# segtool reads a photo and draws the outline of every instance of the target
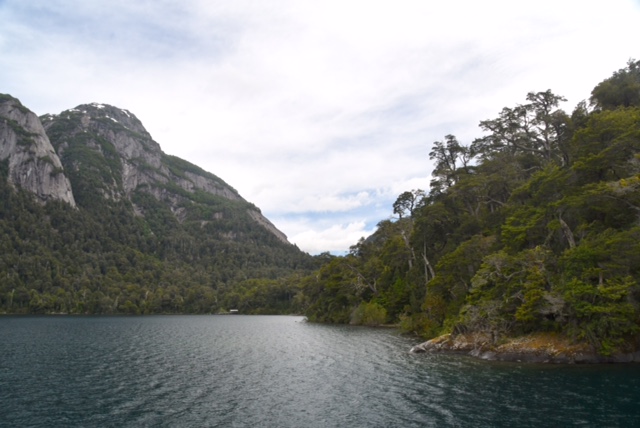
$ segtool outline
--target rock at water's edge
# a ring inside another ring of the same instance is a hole
[[[480,334],[451,335],[451,334],[441,336],[415,346],[409,352],[414,353],[450,353],[467,355],[489,361],[502,361],[536,363],[554,363],[563,364],[586,363],[619,363],[640,362],[640,351],[609,356],[604,356],[595,352],[585,343],[573,343],[567,339],[558,335],[542,333],[513,339],[499,345],[493,345],[488,336]]]

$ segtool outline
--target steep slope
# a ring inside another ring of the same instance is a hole
[[[314,266],[313,258],[288,242],[285,236],[252,204],[243,199],[236,190],[217,177],[188,162],[164,153],[135,116],[128,111],[100,104],[83,105],[56,115],[46,115],[39,119],[12,97],[2,95],[0,186],[0,313],[213,313],[232,307],[241,307],[246,312],[292,312],[297,277],[309,273]]]
[[[8,177],[11,184],[35,194],[42,203],[51,200],[60,200],[75,206],[74,200],[70,184],[63,172],[61,161],[55,152],[37,116],[21,104],[20,101],[8,95],[0,94],[0,161],[8,161]]]
[[[398,323],[406,330],[434,339],[415,350],[468,352],[484,358],[515,359],[526,361],[600,362],[639,361],[640,334],[640,61],[630,61],[625,69],[618,70],[592,90],[591,108],[581,101],[570,115],[558,107],[565,99],[549,90],[526,94],[526,103],[502,109],[497,118],[479,122],[484,134],[469,146],[461,145],[453,134],[445,135],[445,141],[434,141],[429,157],[434,164],[429,192],[406,191],[392,204],[399,221],[381,221],[372,236],[352,247],[349,255],[328,260],[317,273],[305,281],[304,297],[309,303],[306,312],[310,320],[333,322],[365,322],[370,319]]]
[[[141,193],[153,196],[156,200],[168,206],[178,221],[200,221],[203,225],[213,222],[223,226],[226,219],[234,223],[255,222],[284,243],[288,243],[286,236],[261,214],[257,208],[243,199],[238,192],[219,178],[186,161],[165,154],[136,117],[128,111],[107,105],[94,103],[79,106],[56,115],[46,115],[41,118],[45,128],[68,170],[72,182],[78,183],[75,187],[79,204],[89,206],[96,204],[96,191],[105,198],[114,200],[129,199],[133,202],[136,213],[142,216],[153,206],[143,203],[147,199]],[[230,230],[224,230],[221,236],[230,236]]]

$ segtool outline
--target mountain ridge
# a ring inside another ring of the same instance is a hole
[[[202,191],[231,200],[247,202],[235,189],[214,175],[189,162],[163,152],[159,144],[154,141],[139,119],[130,111],[106,104],[98,103],[82,104],[74,108],[65,110],[58,114],[46,114],[38,118],[16,98],[5,96],[10,102],[3,102],[0,114],[5,120],[13,120],[29,134],[35,133],[42,140],[40,152],[44,151],[51,160],[50,164],[69,182],[65,175],[65,170],[76,167],[73,162],[63,169],[61,159],[69,145],[69,131],[75,138],[80,134],[93,134],[112,143],[122,162],[120,176],[113,175],[113,185],[102,189],[104,196],[117,199],[130,196],[139,187],[147,186],[148,191],[158,199],[171,200],[162,190],[163,186],[158,185],[173,182],[186,191],[191,193]],[[63,189],[46,186],[38,188],[34,185],[26,186],[26,180],[13,179],[14,183],[35,193],[45,202],[48,198],[60,199],[75,206],[72,189],[70,185]],[[257,207],[253,206],[248,209],[248,216],[283,242],[289,243],[286,235],[264,216]],[[28,170],[17,165],[27,162],[23,159],[10,162],[11,176],[22,177],[29,175]],[[14,149],[4,150],[8,145],[4,142],[0,158],[11,157],[15,159],[15,143],[11,145]],[[65,126],[65,132],[61,135],[58,129],[61,122],[75,122],[75,127]],[[89,140],[88,145],[99,151],[103,151],[98,143]],[[53,132],[53,144],[49,141],[48,132]],[[178,206],[172,210],[179,213]]]
[[[307,274],[315,265],[314,258],[289,242],[285,234],[231,186],[215,175],[187,161],[165,153],[134,114],[127,110],[104,104],[83,104],[56,114],[37,116],[11,95],[0,95],[0,193],[3,203],[0,209],[0,276],[6,279],[0,285],[0,313],[211,313],[237,306],[237,287],[258,282],[266,287],[277,287],[287,276]],[[290,308],[293,296],[288,292],[278,292],[246,310],[254,312]]]

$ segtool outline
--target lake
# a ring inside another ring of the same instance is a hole
[[[640,426],[640,365],[564,366],[484,362],[461,356],[410,354],[409,349],[420,341],[387,329],[309,324],[300,316],[216,316],[75,317],[59,316],[28,317],[0,316],[0,427],[425,427],[445,427]]]

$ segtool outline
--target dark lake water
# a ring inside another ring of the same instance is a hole
[[[401,336],[394,330],[308,324],[300,317],[216,316],[153,316],[145,317],[0,317],[0,427],[441,427],[493,427],[640,426],[640,369],[639,365],[581,366],[557,366],[483,362],[464,357],[407,353],[417,340]]]

